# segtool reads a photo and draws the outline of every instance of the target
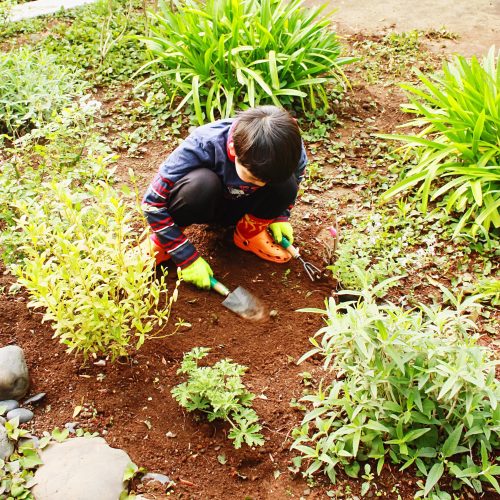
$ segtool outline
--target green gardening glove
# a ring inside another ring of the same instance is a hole
[[[293,228],[289,222],[274,222],[269,225],[269,228],[272,234],[274,239],[279,245],[282,240],[285,236],[292,245],[294,240],[293,235]]]
[[[194,262],[185,268],[181,270],[181,276],[183,280],[189,283],[193,284],[199,288],[206,289],[210,289],[210,277],[213,276],[213,271],[209,265],[202,257],[198,257]]]

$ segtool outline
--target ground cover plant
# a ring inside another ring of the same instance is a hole
[[[304,8],[301,1],[264,0],[258,1],[210,0],[204,4],[194,0],[187,2],[159,2],[159,12],[152,12],[151,36],[144,39],[154,59],[145,66],[154,73],[151,78],[161,80],[173,100],[178,94],[182,99],[177,109],[189,102],[194,106],[198,122],[212,121],[217,117],[229,117],[239,108],[268,103],[286,106],[299,101],[303,107],[329,107],[324,87],[327,82],[342,81],[341,67],[353,61],[351,57],[341,57],[341,47],[335,32],[330,28],[328,19],[320,15],[326,6]]]
[[[172,389],[172,394],[179,404],[189,411],[200,411],[206,414],[209,421],[219,419],[229,422],[231,429],[228,435],[237,450],[244,443],[250,446],[260,446],[264,444],[264,438],[260,432],[261,426],[258,422],[258,416],[252,406],[252,401],[255,396],[247,390],[240,378],[248,368],[237,364],[227,359],[220,360],[212,366],[198,366],[198,362],[209,355],[210,348],[196,348],[185,354],[180,368],[177,373],[187,375],[187,382],[182,383]]]
[[[495,457],[500,446],[500,385],[496,378],[492,352],[478,344],[479,337],[468,314],[476,305],[474,296],[461,303],[445,290],[457,309],[421,305],[413,310],[405,310],[389,302],[379,306],[368,293],[364,293],[364,300],[340,310],[333,300],[328,301],[326,310],[320,312],[327,315],[327,323],[311,340],[314,347],[302,357],[302,361],[314,355],[321,355],[325,369],[324,380],[317,392],[302,398],[311,406],[304,417],[302,426],[295,431],[295,440],[291,447],[303,455],[295,464],[306,463],[305,475],[311,475],[321,469],[334,482],[340,466],[350,475],[357,478],[362,461],[375,460],[379,474],[387,461],[397,464],[401,471],[416,465],[417,474],[424,478],[417,496],[427,496],[435,490],[437,498],[451,498],[449,494],[441,492],[438,485],[445,471],[453,478],[453,488],[466,484],[480,494],[483,490],[482,481],[489,482],[499,494],[500,487],[494,476],[500,473]]]
[[[112,360],[128,355],[131,347],[140,348],[156,327],[164,326],[169,318],[171,306],[177,295],[176,290],[168,297],[164,275],[156,280],[152,257],[133,251],[141,237],[133,228],[135,206],[126,200],[125,195],[103,182],[85,187],[86,191],[72,189],[68,182],[54,183],[42,187],[38,198],[29,202],[23,200],[17,204],[18,216],[17,228],[26,238],[20,249],[26,256],[22,264],[14,266],[14,272],[18,277],[18,282],[28,290],[31,296],[30,307],[44,308],[44,320],[51,320],[55,336],[67,347],[67,352],[82,353],[85,359],[90,355],[102,354],[111,356]]]
[[[55,55],[59,63],[72,67],[83,68],[86,72],[86,78],[96,84],[119,82],[129,80],[131,76],[146,60],[138,42],[132,37],[144,32],[147,20],[144,14],[142,2],[130,1],[101,0],[95,4],[71,11],[70,16],[74,19],[70,24],[62,22],[55,25],[50,33],[43,40],[41,45],[47,52]]]
[[[455,235],[464,229],[474,236],[479,232],[484,237],[500,228],[500,179],[498,139],[500,132],[500,56],[493,46],[482,62],[473,57],[470,62],[464,57],[456,56],[452,62],[443,66],[443,75],[431,77],[419,74],[421,87],[403,85],[410,95],[410,104],[403,108],[406,112],[414,114],[416,118],[408,125],[424,127],[418,134],[386,136],[405,142],[408,149],[418,156],[417,165],[409,169],[402,180],[388,191],[383,197],[387,198],[419,185],[417,193],[421,201],[422,212],[427,210],[428,200],[444,198],[446,212],[461,214],[455,230]]]

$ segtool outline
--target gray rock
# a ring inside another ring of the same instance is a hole
[[[29,386],[29,378],[28,369],[25,360],[23,350],[18,346],[7,346],[0,349],[0,399],[4,400],[11,399],[19,400],[27,393]]]
[[[23,405],[30,404],[35,404],[39,402],[45,398],[46,394],[46,393],[41,392],[43,393],[39,393],[31,397],[24,401]],[[0,404],[1,406],[1,402]]]
[[[0,416],[0,425],[2,425],[6,423],[6,419],[4,417]]]
[[[9,457],[13,453],[14,449],[14,445],[8,438],[6,429],[0,425],[0,459],[5,459]]]
[[[4,408],[6,413],[10,411],[19,407],[19,405],[18,401],[14,400],[2,400],[4,401],[0,401],[0,408]]]
[[[130,461],[129,455],[122,450],[110,448],[103,438],[74,438],[61,443],[53,443],[39,453],[44,464],[36,471],[35,478],[36,484],[31,492],[37,500],[117,500],[126,485],[123,481],[123,475]]]
[[[151,481],[157,481],[163,485],[167,484],[171,482],[171,479],[167,476],[162,474],[156,473],[146,473],[148,474],[144,475],[141,481],[145,483]]]
[[[26,423],[32,420],[34,416],[33,412],[27,409],[21,408],[17,408],[8,412],[6,416],[7,420],[10,420],[15,418],[19,418],[19,423]]]

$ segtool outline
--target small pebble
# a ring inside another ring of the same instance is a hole
[[[273,318],[277,317],[278,315],[278,311],[276,310],[271,310],[269,314],[270,317]]]
[[[303,492],[304,497],[305,496],[309,496],[311,492],[311,489],[310,488],[306,488]]]
[[[171,479],[167,476],[162,474],[156,473],[148,473],[142,478],[141,482],[152,481],[157,481],[161,483],[162,485],[167,484],[171,482]]]
[[[39,393],[27,399],[24,403],[25,404],[32,404],[37,403],[44,399],[46,395],[46,393],[42,393],[44,392],[40,393]]]
[[[17,408],[8,412],[6,416],[7,420],[10,420],[15,418],[19,418],[19,423],[26,423],[32,420],[34,416],[33,412],[27,409],[21,408]]]
[[[168,431],[165,435],[167,436],[165,437],[172,438],[176,438],[177,436],[176,434],[170,431]]]
[[[7,412],[19,408],[19,403],[15,400],[2,400],[4,401],[0,401],[0,407],[4,408],[6,413]]]

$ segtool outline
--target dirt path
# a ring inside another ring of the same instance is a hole
[[[332,3],[332,7],[338,9],[333,18],[337,23],[340,32],[378,34],[393,31],[401,32],[416,29],[425,31],[444,27],[449,31],[459,35],[457,40],[440,40],[438,48],[444,49],[448,52],[456,52],[467,56],[484,54],[493,43],[500,49],[500,0],[385,0],[381,2],[376,2],[372,0],[339,0]],[[308,0],[310,4],[324,3],[317,0]]]

